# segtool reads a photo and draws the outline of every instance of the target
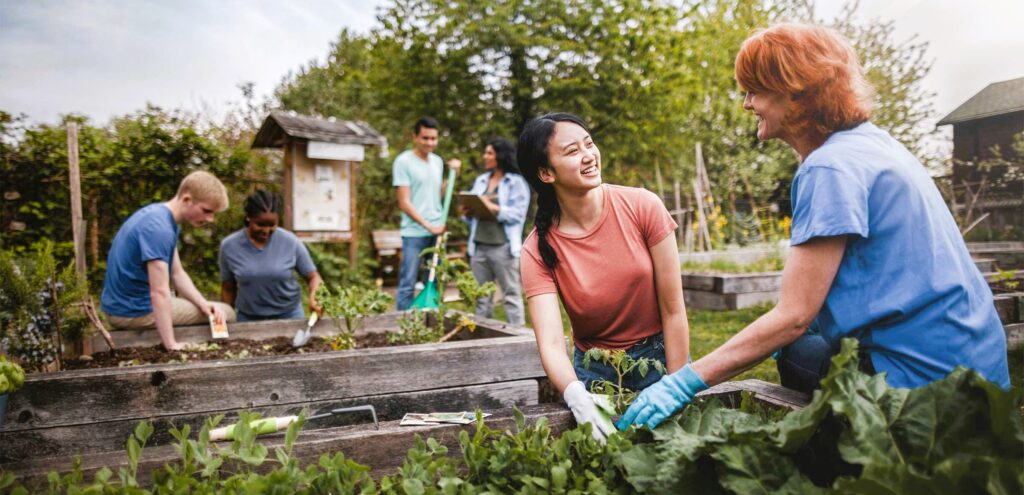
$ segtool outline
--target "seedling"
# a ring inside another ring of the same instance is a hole
[[[408,344],[416,344],[437,341],[444,333],[443,325],[429,325],[425,311],[416,308],[398,318],[399,332],[389,332],[387,335],[387,340],[389,344],[399,343]]]
[[[324,314],[332,318],[339,330],[338,334],[327,339],[332,349],[337,350],[351,349],[355,347],[355,334],[366,316],[384,313],[388,309],[392,300],[391,296],[376,288],[367,288],[355,286],[349,286],[333,292],[323,284],[317,291],[317,298],[323,306]],[[344,328],[340,325],[344,321]]]
[[[645,358],[635,359],[627,354],[624,350],[611,350],[596,348],[592,348],[584,354],[583,367],[588,370],[592,361],[599,361],[613,369],[616,375],[616,381],[600,380],[594,381],[591,385],[591,392],[608,395],[612,397],[616,411],[621,414],[630,403],[635,399],[637,392],[623,386],[624,377],[635,370],[639,373],[641,377],[645,377],[652,367],[662,374],[666,374],[666,368],[661,362],[655,359]]]
[[[446,334],[444,323],[448,313],[449,305],[441,296],[433,325],[429,323],[426,313],[433,310],[414,309],[405,315],[401,316],[398,321],[400,331],[388,333],[388,343],[416,344],[437,341],[450,337],[464,329],[475,330],[476,322],[464,316],[460,316],[453,329]],[[496,289],[496,285],[491,281],[481,285],[477,282],[468,265],[463,260],[449,260],[446,255],[446,249],[442,247],[425,249],[421,256],[429,256],[437,252],[440,260],[434,277],[443,295],[443,289],[453,282],[458,290],[465,310],[472,310],[478,299],[492,295]]]
[[[1004,270],[997,268],[995,276],[993,277],[995,282],[1002,282],[1007,289],[1016,290],[1020,285],[1020,281],[1016,279],[1016,271],[1012,270]]]

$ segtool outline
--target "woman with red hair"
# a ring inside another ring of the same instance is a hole
[[[1005,337],[988,285],[972,261],[958,229],[939,192],[923,165],[901,144],[869,121],[873,94],[850,44],[833,30],[813,25],[782,24],[757,32],[743,43],[735,63],[736,78],[746,93],[743,106],[757,117],[757,138],[782,140],[795,150],[801,160],[792,184],[793,223],[790,253],[784,268],[779,304],[714,351],[644,390],[619,421],[619,429],[633,424],[653,427],[689,402],[698,391],[727,380],[775,354],[782,385],[807,392],[819,387],[844,336],[859,339],[862,371],[883,373],[891,387],[915,388],[942,378],[959,366],[971,368],[1003,388],[1010,388]]]

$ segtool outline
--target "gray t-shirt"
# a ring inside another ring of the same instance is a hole
[[[278,227],[264,247],[260,249],[254,246],[247,237],[244,229],[232,233],[221,242],[219,261],[222,281],[235,281],[237,286],[235,306],[237,310],[248,315],[267,317],[292,312],[301,302],[301,288],[293,273],[296,269],[305,278],[317,270],[306,247],[293,233]]]

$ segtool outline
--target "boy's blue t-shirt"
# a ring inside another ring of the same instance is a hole
[[[841,337],[856,337],[870,353],[876,371],[886,372],[889,385],[912,389],[942,378],[958,366],[971,367],[1002,388],[1010,388],[1005,334],[995,309],[991,290],[971,259],[961,235],[938,190],[925,168],[902,144],[869,122],[850,130],[834,133],[824,144],[808,156],[795,175],[792,188],[793,219],[791,245],[799,245],[815,237],[849,235],[846,250],[828,296],[813,326],[837,349]]]
[[[175,222],[170,209],[162,203],[154,203],[135,212],[121,227],[115,236],[107,257],[107,267],[101,299],[101,308],[106,314],[122,317],[137,317],[152,313],[147,263],[152,260],[166,261],[170,273],[180,228]]]
[[[235,281],[237,286],[235,306],[238,311],[250,316],[271,317],[293,312],[301,303],[301,287],[293,275],[296,270],[304,277],[308,277],[316,268],[305,245],[291,232],[278,227],[264,247],[259,249],[248,240],[244,229],[232,233],[221,242],[219,258],[221,281]]]

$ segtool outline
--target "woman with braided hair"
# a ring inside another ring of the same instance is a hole
[[[245,227],[222,240],[219,259],[222,286],[221,295],[222,301],[235,307],[240,321],[280,319],[301,319],[305,317],[301,297],[301,288],[294,275],[295,270],[306,279],[309,287],[309,305],[312,311],[323,312],[316,300],[315,293],[322,281],[306,247],[293,233],[278,227],[283,205],[281,198],[275,194],[264,190],[257,190],[247,198],[245,205]]]
[[[689,355],[689,331],[683,296],[674,222],[659,197],[643,189],[601,184],[601,155],[584,122],[573,114],[551,113],[528,122],[519,138],[518,161],[523,174],[539,197],[534,229],[523,245],[521,260],[523,286],[543,365],[550,380],[559,389],[579,424],[591,422],[593,435],[600,440],[615,428],[603,418],[588,388],[594,380],[615,380],[615,371],[599,362],[583,367],[583,354],[592,347],[625,351],[630,357],[656,359],[672,373],[684,367]],[[634,371],[625,376],[624,386],[638,391],[658,381],[662,375],[652,368],[644,377]],[[572,364],[566,354],[559,299],[571,320],[575,347]]]

